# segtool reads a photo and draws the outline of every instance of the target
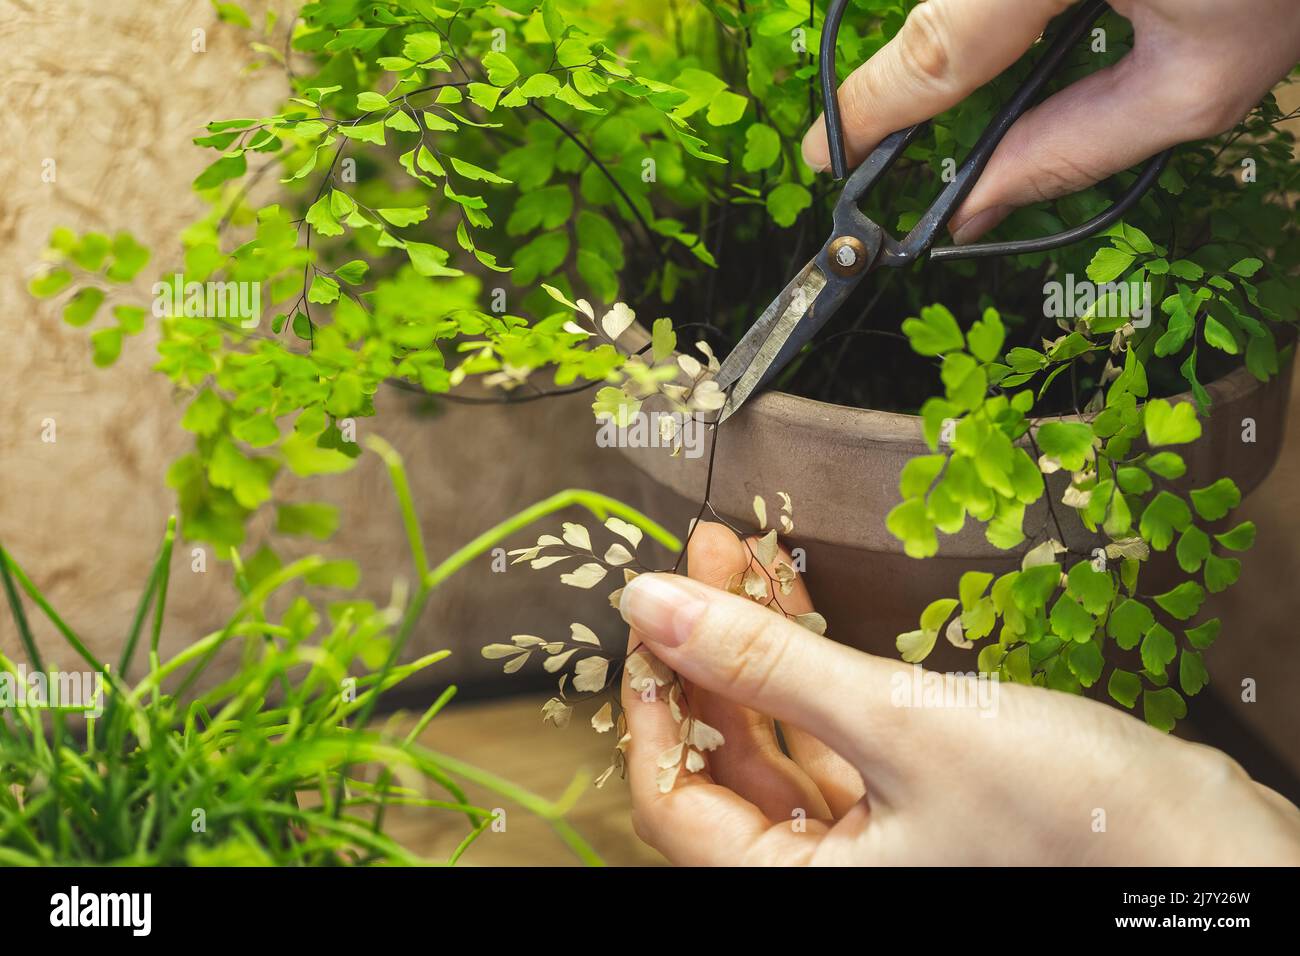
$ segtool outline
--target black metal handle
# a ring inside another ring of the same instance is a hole
[[[836,180],[843,180],[848,172],[843,131],[841,126],[838,99],[838,80],[836,70],[836,43],[840,25],[848,0],[830,0],[821,37],[819,56],[819,72],[822,91],[825,132],[827,137],[833,175]]]
[[[1101,213],[1081,225],[1047,236],[1024,240],[943,246],[929,249],[929,258],[933,261],[949,261],[965,259],[1016,255],[1042,252],[1061,247],[1090,237],[1114,224],[1150,189],[1168,163],[1173,150],[1165,150],[1147,163],[1127,191]]]
[[[1088,0],[1075,11],[1009,102],[996,114],[952,179],[902,242],[886,238],[878,265],[899,266],[911,263],[928,251],[931,260],[952,260],[1040,252],[1084,239],[1110,226],[1140,199],[1158,177],[1172,153],[1169,149],[1150,160],[1125,194],[1098,216],[1080,226],[1049,236],[1026,240],[930,248],[963,200],[968,196],[1006,132],[1026,112],[1082,36],[1107,7],[1105,0]],[[842,179],[847,168],[843,131],[839,112],[835,63],[835,41],[848,0],[830,0],[821,42],[820,65],[826,131],[834,175]],[[856,172],[845,187],[855,203],[879,174],[878,169],[864,180]],[[891,163],[899,153],[895,133],[881,144],[863,166],[878,167],[877,155],[887,152]],[[908,142],[919,127],[911,127]]]
[[[837,222],[843,216],[853,213],[861,214],[858,208],[858,203],[880,178],[906,150],[916,137],[930,124],[926,121],[891,134],[885,138],[850,176],[837,200],[835,214]]]
[[[1105,0],[1087,0],[1075,12],[1013,98],[994,118],[976,145],[963,167],[978,166],[967,187],[967,191],[1006,131],[1026,110],[1081,36],[1108,6]],[[847,161],[838,100],[838,82],[836,70],[836,45],[839,29],[848,0],[830,0],[820,44],[819,67],[826,132],[834,177],[842,180],[847,172]],[[960,191],[963,177],[958,176],[946,192]]]

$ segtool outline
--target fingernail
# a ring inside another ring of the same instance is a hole
[[[679,646],[689,637],[695,622],[706,607],[706,603],[692,586],[676,574],[648,573],[636,577],[624,587],[619,608],[623,619],[652,643],[669,647]]]
[[[801,144],[801,155],[805,164],[816,173],[824,173],[830,168],[828,150],[824,135],[814,130],[807,135]]]
[[[950,231],[955,245],[963,245],[974,241],[1002,220],[1014,208],[1009,205],[999,205],[982,211],[954,226]]]

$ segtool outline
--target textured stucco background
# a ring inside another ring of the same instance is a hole
[[[0,284],[0,537],[62,612],[100,652],[111,654],[124,630],[173,502],[162,478],[167,464],[188,442],[178,426],[179,404],[164,378],[151,372],[152,342],[133,339],[114,368],[97,371],[89,361],[86,331],[65,326],[55,305],[30,300],[24,289],[51,228],[64,223],[79,230],[128,228],[156,250],[139,292],[177,253],[176,233],[199,209],[187,186],[207,160],[186,142],[210,118],[271,111],[285,89],[277,71],[244,72],[246,34],[218,22],[207,0],[62,0],[0,0],[0,89],[6,107],[0,112],[0,235],[7,253]],[[359,422],[393,441],[408,461],[431,555],[439,557],[518,508],[567,486],[587,486],[639,503],[637,490],[619,456],[595,448],[583,397],[506,409],[458,407],[435,419],[418,415],[407,396],[389,392],[376,419]],[[1296,585],[1300,570],[1300,415],[1293,406],[1282,462],[1242,511],[1262,528],[1258,545],[1244,560],[1242,583],[1217,601],[1228,617],[1224,638],[1208,659],[1225,721],[1242,721],[1300,767],[1300,736],[1295,734],[1300,669]],[[519,569],[495,576],[485,562],[455,577],[436,596],[416,637],[417,649],[457,648],[438,675],[468,681],[498,672],[498,665],[479,660],[476,647],[515,632],[558,634],[575,618],[618,631],[602,595],[560,590],[552,576]],[[368,594],[383,601],[391,580],[410,571],[397,517],[383,472],[369,455],[352,474],[312,482],[311,495],[343,505],[344,525],[327,552],[360,560]],[[194,574],[178,559],[173,576],[164,651],[172,651],[220,624],[230,603],[227,570],[212,561],[207,574]],[[0,649],[15,654],[18,640],[6,615],[0,614]],[[1258,703],[1241,703],[1236,689],[1247,676],[1258,681]],[[191,53],[192,30],[206,29],[206,53]],[[57,442],[40,441],[44,419],[56,421]],[[55,183],[41,181],[46,159],[58,164]]]

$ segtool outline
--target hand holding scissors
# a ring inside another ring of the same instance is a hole
[[[983,175],[1010,130],[1019,137],[1013,155],[1031,150],[1024,140],[1035,131],[1055,137],[1048,148],[1085,151],[1074,135],[1044,131],[1041,110],[1030,111],[1044,87],[1108,5],[1100,0],[1087,0],[1070,13],[1022,86],[992,120],[955,175],[906,238],[896,239],[862,213],[858,205],[926,125],[923,118],[948,107],[1016,58],[1016,44],[1038,33],[1047,18],[1064,7],[1060,0],[931,0],[914,9],[899,36],[835,92],[835,39],[848,0],[831,0],[823,30],[820,63],[825,113],[805,142],[805,156],[818,167],[826,156],[837,178],[842,178],[867,137],[876,135],[864,98],[879,86],[894,90],[894,100],[883,94],[880,122],[922,119],[885,137],[848,179],[834,210],[834,229],[817,255],[788,283],[723,364],[716,381],[729,395],[718,421],[725,420],[777,375],[826,324],[862,280],[877,268],[910,266],[922,259],[941,260],[1040,252],[1091,237],[1119,220],[1156,180],[1170,155],[1167,147],[1149,160],[1124,194],[1094,219],[1055,235],[1025,241],[934,247],[943,229],[962,214],[964,238],[992,225],[1014,203],[1043,197],[1043,187],[1035,183],[1008,184],[1005,159],[989,178]],[[1261,52],[1238,67],[1255,99],[1294,61],[1300,29],[1300,9],[1271,0],[1254,0],[1249,11],[1237,8],[1233,16],[1251,19],[1236,32]],[[1255,102],[1232,84],[1220,83],[1219,104],[1184,111],[1186,132],[1171,134],[1168,123],[1131,124],[1133,143],[1120,143],[1111,153],[1110,165],[1141,157],[1146,144],[1211,135]],[[1169,27],[1183,22],[1194,7],[1209,27],[1224,30],[1222,9],[1197,0],[1185,0],[1166,13],[1170,0],[1146,0],[1143,33],[1177,44],[1193,43]],[[1128,81],[1125,71],[1144,67],[1151,47],[1139,38],[1132,53],[1115,66],[1090,76],[1047,101],[1070,118],[1082,110],[1077,101],[1101,92],[1098,87]],[[1207,91],[1203,77],[1188,75],[1177,81],[1183,90]],[[1116,0],[1115,7],[1125,13],[1139,5],[1133,0]],[[841,98],[847,106],[850,136],[841,125]],[[1075,117],[1082,128],[1097,136],[1095,127]],[[972,213],[968,208],[975,199],[985,204]],[[1156,98],[1150,107],[1158,115],[1162,100]],[[1156,127],[1165,129],[1155,141],[1149,139]]]

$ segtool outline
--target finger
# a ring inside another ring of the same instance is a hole
[[[633,825],[639,837],[677,865],[736,865],[767,860],[796,863],[807,861],[826,830],[816,819],[808,822],[804,833],[796,833],[785,822],[774,825],[759,809],[728,788],[713,781],[707,769],[694,773],[679,773],[667,793],[660,790],[658,757],[678,742],[678,727],[662,694],[649,702],[632,686],[626,667],[621,691],[629,738],[625,755],[633,807]],[[642,644],[643,638],[633,629],[629,641],[629,650]],[[649,653],[643,647],[635,653]]]
[[[970,243],[993,227],[1017,207],[1079,191],[1131,167],[1172,146],[1219,133],[1239,120],[1236,102],[1221,107],[1213,98],[1189,96],[1186,78],[1179,71],[1188,59],[1163,49],[1159,56],[1149,56],[1141,34],[1133,52],[1112,66],[1095,72],[1029,110],[1010,128],[971,191],[948,225],[956,243]]]
[[[899,797],[901,776],[909,762],[899,707],[891,706],[891,684],[911,668],[860,653],[818,636],[755,603],[671,574],[642,574],[624,588],[620,612],[646,639],[657,657],[693,683],[792,724],[820,738],[859,769],[875,797],[878,792]]]
[[[1042,32],[1050,19],[1070,6],[1073,0],[928,0],[911,10],[898,34],[846,79],[838,91],[846,149],[851,165],[857,165],[887,134],[930,118],[950,108],[1015,62]],[[824,170],[830,165],[824,118],[819,118],[803,139],[804,161],[815,170]]]
[[[866,790],[861,774],[845,759],[812,734],[790,725],[783,725],[782,734],[791,757],[816,785],[826,804],[832,819],[840,820],[864,797]]]
[[[814,784],[825,803],[832,819],[840,819],[864,796],[865,790],[861,775],[850,763],[813,735],[793,725],[783,725],[781,731],[786,747],[794,761]],[[781,612],[788,616],[806,613],[815,609],[802,576],[796,576],[791,583],[789,594],[783,593],[778,585],[769,584],[774,590],[773,598]],[[790,568],[794,565],[793,556],[782,546],[776,558],[767,569],[770,579],[776,579],[777,564],[783,563]],[[756,547],[756,539],[748,539],[747,544],[752,553]]]
[[[635,807],[659,792],[659,757],[679,742],[679,726],[667,704],[667,689],[656,687],[653,693],[646,693],[644,688],[632,686],[632,667],[624,666],[621,696],[629,737],[625,756],[629,782]],[[644,637],[632,629],[628,643],[629,658],[636,655],[648,656],[652,653],[645,644]],[[695,774],[680,774],[679,785],[712,784],[712,778],[706,770]]]
[[[751,709],[737,706],[723,697],[694,688],[691,696],[692,712],[723,735],[725,743],[708,754],[709,769],[714,779],[755,805],[774,823],[798,818],[810,818],[830,821],[834,819],[831,809],[814,780],[789,756],[780,749],[772,719]]]
[[[814,781],[780,749],[771,717],[694,686],[689,692],[693,712],[723,735],[726,744],[709,754],[709,767],[715,779],[756,805],[773,821],[788,820],[797,812],[808,818],[831,819],[830,809]],[[758,568],[753,541],[743,542],[722,524],[702,523],[695,528],[689,540],[687,558],[690,577],[714,587],[724,588],[752,567]]]

